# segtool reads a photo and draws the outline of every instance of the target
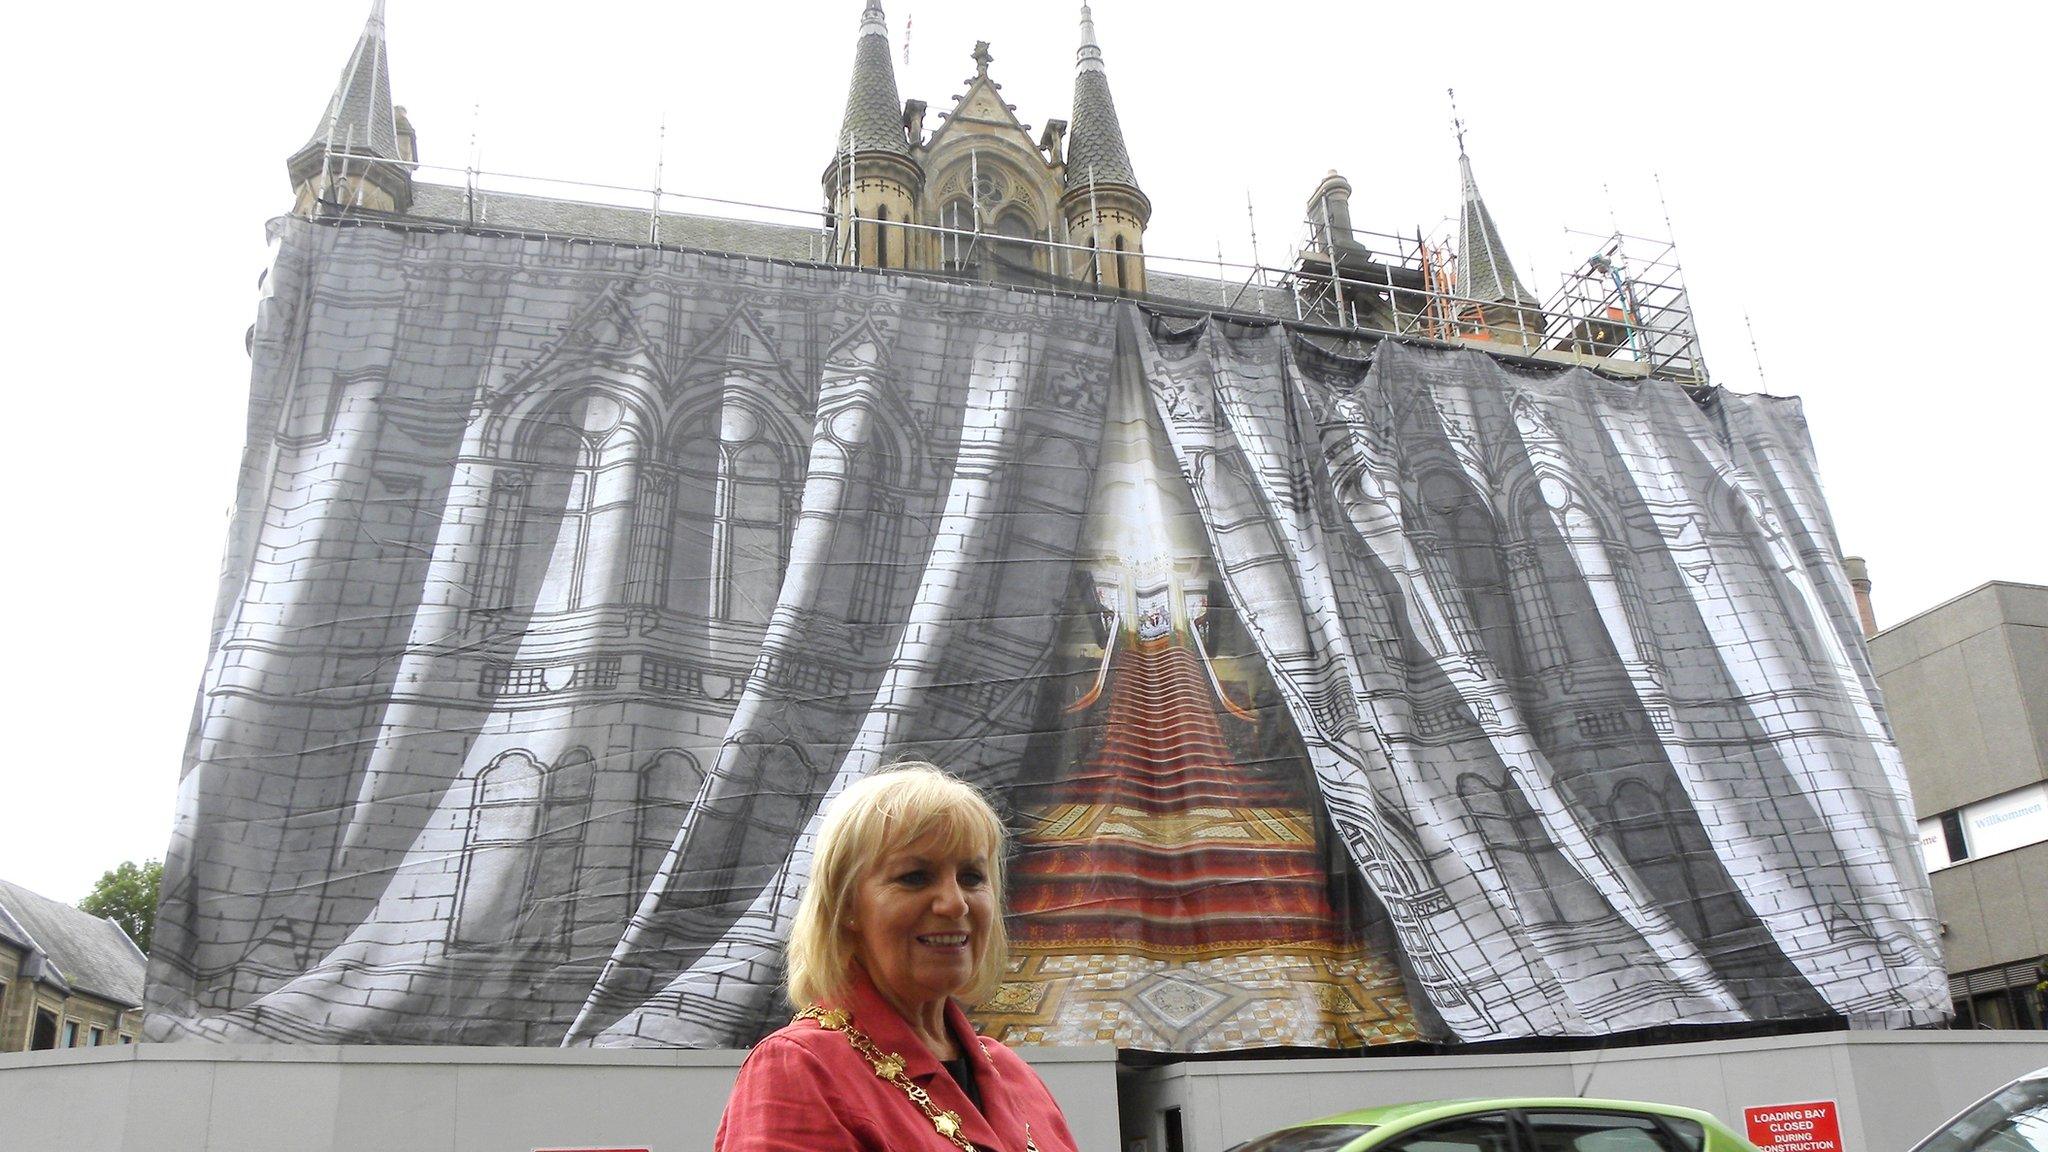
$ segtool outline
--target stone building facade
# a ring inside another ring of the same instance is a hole
[[[0,1052],[22,1051],[132,1043],[141,1034],[145,956],[118,925],[4,881],[0,881]]]

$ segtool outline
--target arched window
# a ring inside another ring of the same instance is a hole
[[[941,235],[942,269],[949,272],[970,273],[978,260],[975,209],[968,199],[963,197],[950,201],[941,211],[941,227],[946,230]]]
[[[589,834],[590,806],[595,780],[596,761],[586,749],[576,748],[564,754],[546,775],[540,841],[519,935],[557,950],[567,947],[587,919],[583,888],[582,864],[584,843]]]
[[[996,235],[992,246],[998,275],[1015,274],[1016,279],[1031,279],[1030,274],[1036,270],[1036,261],[1032,242],[1036,233],[1032,223],[1022,212],[1013,209],[1002,214],[996,224]]]
[[[1654,901],[1694,940],[1710,940],[1738,931],[1751,922],[1740,899],[1722,875],[1717,855],[1688,810],[1674,810],[1669,785],[1661,790],[1640,779],[1627,779],[1616,785],[1608,806],[1610,827],[1624,854],[1649,889]]]
[[[499,944],[512,938],[531,883],[534,857],[541,823],[545,774],[540,764],[525,750],[507,751],[480,773],[474,782],[454,922],[454,941],[459,945]]]
[[[1457,778],[1457,794],[1475,820],[1527,927],[1558,927],[1590,924],[1611,919],[1612,911],[1598,891],[1573,867],[1550,837],[1541,820],[1511,781],[1496,783],[1476,773],[1463,773]]]
[[[556,545],[563,510],[583,448],[581,437],[562,412],[539,414],[515,453],[515,460],[499,468],[494,478],[483,536],[476,604],[479,611],[491,613],[525,613],[533,610]]]
[[[720,521],[722,537],[714,560],[720,568],[718,615],[734,620],[765,625],[773,607],[786,561],[781,455],[773,445],[756,440],[735,447],[728,445]]]
[[[1114,239],[1117,288],[1124,293],[1136,290],[1131,275],[1130,263],[1126,248],[1125,238],[1120,234]]]
[[[634,881],[627,895],[628,915],[632,912],[640,896],[647,891],[663,863],[681,825],[702,786],[705,774],[694,757],[678,749],[665,749],[640,770],[634,818]]]
[[[886,205],[878,205],[875,227],[875,266],[880,267],[888,267],[888,213]]]
[[[669,610],[764,625],[778,595],[802,485],[801,450],[787,421],[773,416],[757,402],[765,384],[736,374],[725,381],[721,404],[684,420],[669,455],[676,462],[672,554],[667,581]]]
[[[718,432],[718,407],[706,406],[681,421],[667,455],[676,465],[672,506],[672,542],[663,601],[668,610],[700,618],[710,611],[714,581],[713,527],[715,523],[722,452]]]

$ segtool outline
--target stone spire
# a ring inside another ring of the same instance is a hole
[[[1459,270],[1456,288],[1457,295],[1489,304],[1536,308],[1540,303],[1519,281],[1496,227],[1477,187],[1459,126],[1459,159],[1462,187],[1462,204],[1458,254]]]
[[[1095,184],[1121,184],[1135,189],[1138,185],[1110,92],[1090,7],[1084,3],[1081,9],[1082,43],[1077,53],[1077,64],[1065,178],[1068,189],[1086,187],[1092,174]]]
[[[883,151],[901,155],[909,155],[903,109],[898,97],[885,19],[880,0],[867,0],[862,16],[853,70],[841,133],[837,143],[837,154]]]
[[[912,124],[921,124],[923,103],[900,106],[881,0],[867,0],[863,11],[842,129],[822,176],[823,192],[834,222],[836,262],[861,266],[898,268],[920,266],[923,258],[912,251],[925,241],[904,226],[913,223],[924,174],[911,149]]]
[[[311,197],[366,207],[402,211],[410,204],[409,148],[401,145],[401,135],[410,135],[410,125],[401,130],[399,115],[392,102],[387,52],[384,0],[374,0],[366,24],[310,139],[288,161],[288,172],[301,197],[302,209],[311,207]]]

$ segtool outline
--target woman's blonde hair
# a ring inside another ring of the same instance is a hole
[[[839,999],[850,985],[857,951],[845,927],[859,886],[888,853],[936,834],[946,853],[964,852],[984,858],[995,911],[984,956],[970,988],[962,990],[962,999],[971,1005],[992,995],[1006,960],[1007,936],[1004,924],[1002,866],[1006,836],[1002,822],[978,789],[927,762],[903,762],[889,767],[846,788],[828,807],[815,844],[810,880],[800,900],[786,949],[788,996],[795,1007]]]

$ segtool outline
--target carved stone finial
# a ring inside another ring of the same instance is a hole
[[[977,63],[977,76],[986,76],[992,59],[988,41],[977,41],[972,59]]]

